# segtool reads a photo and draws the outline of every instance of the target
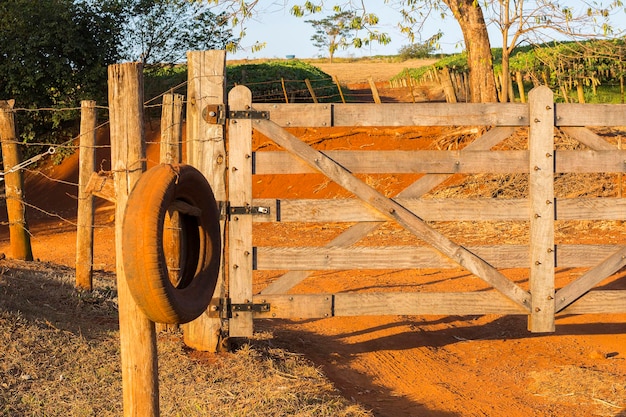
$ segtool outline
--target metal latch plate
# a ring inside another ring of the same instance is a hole
[[[265,215],[270,214],[270,207],[260,206],[250,206],[231,206],[229,209],[229,214],[234,215],[254,214]]]
[[[270,303],[261,303],[257,304],[251,303],[242,303],[240,304],[231,304],[231,312],[270,312]]]

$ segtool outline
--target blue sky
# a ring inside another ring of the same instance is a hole
[[[268,6],[268,8],[258,11],[253,19],[245,23],[246,35],[241,43],[245,49],[234,54],[229,54],[228,59],[284,58],[288,55],[294,55],[299,58],[314,58],[320,56],[328,56],[314,46],[311,40],[314,30],[311,24],[304,22],[308,19],[322,19],[323,14],[302,18],[293,17],[289,12],[289,8],[282,5]],[[342,57],[358,57],[376,55],[395,55],[401,47],[410,43],[406,36],[401,34],[397,26],[401,19],[401,14],[379,0],[365,2],[369,12],[377,14],[380,19],[380,24],[377,29],[388,34],[393,41],[387,45],[373,44],[360,49],[350,48],[346,50],[339,50],[335,56]],[[428,24],[421,36],[426,39],[435,34],[441,28],[445,35],[441,42],[442,49],[446,52],[460,52],[459,42],[463,39],[455,20],[448,19],[444,22],[437,16],[430,18]],[[257,52],[253,52],[248,48],[257,41],[266,43],[265,48]],[[235,27],[234,34],[238,33],[239,29]]]
[[[325,51],[321,51],[312,45],[311,37],[314,33],[313,27],[305,20],[323,18],[324,14],[303,18],[294,17],[288,11],[293,1],[282,0],[261,2],[255,10],[255,16],[245,23],[246,35],[241,43],[244,49],[234,54],[229,54],[228,59],[284,58],[289,55],[294,55],[298,58],[313,58],[327,55]],[[398,24],[402,19],[400,13],[380,0],[364,0],[368,12],[377,14],[381,20],[377,29],[390,35],[392,42],[387,45],[374,44],[358,49],[352,48],[337,51],[336,57],[358,57],[378,55],[396,55],[401,47],[410,43],[406,36],[399,32]],[[422,41],[441,31],[445,34],[440,41],[441,52],[453,53],[462,51],[462,34],[456,21],[452,18],[442,19],[434,13],[427,21],[420,35]],[[623,29],[626,25],[626,14],[622,11],[616,17],[614,25]],[[266,46],[260,51],[252,52],[250,48],[256,41],[265,42]],[[498,34],[493,33],[491,37],[492,47],[502,47]],[[234,33],[238,34],[239,28],[234,28]]]

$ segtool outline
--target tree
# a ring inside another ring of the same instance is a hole
[[[362,23],[352,11],[337,11],[334,15],[318,20],[306,20],[306,22],[311,24],[315,29],[315,33],[311,38],[314,45],[321,50],[327,51],[331,64],[335,53],[339,48],[347,49],[355,39],[354,31],[362,27]]]
[[[116,17],[116,4],[104,0],[94,5],[86,1],[52,0],[43,2],[36,0],[0,1],[0,97],[16,99],[18,107],[38,108],[53,107],[76,107],[81,99],[94,99],[103,101],[106,96],[107,65],[119,60],[120,54],[118,47],[120,32]],[[28,121],[20,122],[22,140],[33,139],[37,134],[42,142],[54,136],[73,115],[69,112],[42,112],[33,114]]]
[[[174,63],[180,61],[184,57],[187,50],[200,49],[222,49],[236,47],[239,40],[234,38],[228,24],[228,17],[226,13],[214,14],[207,3],[193,2],[186,0],[127,0],[123,2],[127,14],[124,26],[123,48],[126,52],[125,57],[131,60],[141,60],[144,64],[167,63]]]

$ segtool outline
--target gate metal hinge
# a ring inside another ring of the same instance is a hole
[[[202,116],[205,121],[210,124],[218,124],[225,125],[227,119],[247,119],[251,120],[258,119],[264,119],[269,120],[270,116],[268,111],[244,110],[235,110],[233,111],[229,110],[225,104],[212,104],[207,106],[203,109]]]
[[[253,206],[248,205],[244,206],[229,206],[228,211],[229,215],[244,215],[248,214],[255,215],[265,215],[270,214],[270,207],[264,206]]]

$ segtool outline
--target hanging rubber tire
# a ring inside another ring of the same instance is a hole
[[[180,324],[191,321],[200,316],[207,308],[215,290],[220,265],[221,243],[218,206],[210,186],[203,175],[192,166],[160,164],[145,172],[137,182],[127,201],[123,223],[122,244],[124,268],[127,282],[134,299],[149,319],[157,323]],[[177,225],[181,239],[178,265],[180,269],[178,274],[168,270],[164,248],[164,225],[168,211],[170,216],[177,211]]]

